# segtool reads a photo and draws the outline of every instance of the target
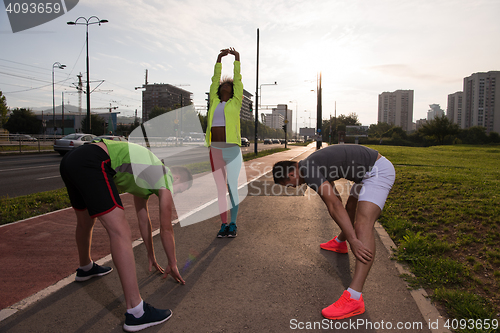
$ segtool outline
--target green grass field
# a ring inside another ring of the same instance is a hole
[[[392,161],[396,170],[396,181],[388,199],[382,215],[379,220],[398,246],[395,257],[399,260],[407,263],[416,277],[406,277],[411,285],[425,287],[436,301],[446,308],[447,315],[451,318],[464,319],[500,319],[500,146],[440,146],[424,148],[413,147],[371,146]],[[463,330],[460,332],[471,332],[474,330]]]

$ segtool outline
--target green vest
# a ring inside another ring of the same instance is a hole
[[[135,144],[122,141],[117,141],[102,139],[101,141],[106,145],[111,163],[111,168],[117,173],[113,176],[113,180],[119,191],[130,193],[139,197],[146,199],[152,194],[158,195],[158,191],[161,187],[170,190],[173,194],[173,178],[170,170],[150,151],[145,147]]]

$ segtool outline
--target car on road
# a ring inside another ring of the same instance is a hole
[[[270,139],[264,139],[264,144],[272,144],[272,140]]]
[[[248,147],[250,146],[250,142],[247,138],[243,137],[241,139],[241,146]]]
[[[10,140],[15,141],[19,141],[36,142],[37,140],[37,139],[29,135],[25,134],[16,134],[10,136]]]
[[[278,139],[273,139],[272,142],[274,144],[280,144],[280,140]]]
[[[72,133],[60,139],[56,139],[54,142],[54,151],[59,152],[60,155],[63,155],[74,148],[82,145],[91,143],[96,136],[92,134],[76,133]]]
[[[101,135],[103,136],[98,136],[93,139],[92,141],[96,141],[100,139],[104,139],[118,141],[128,141],[125,137],[121,136],[105,135]]]

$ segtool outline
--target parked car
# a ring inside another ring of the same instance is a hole
[[[264,144],[272,144],[272,140],[270,139],[264,139]]]
[[[247,138],[243,137],[241,139],[241,146],[247,147],[250,146],[250,142]]]
[[[125,137],[121,136],[106,135],[103,135],[95,137],[92,141],[95,141],[100,139],[104,139],[118,141],[128,141]]]
[[[25,134],[16,134],[14,135],[10,135],[10,140],[15,141],[21,141],[36,142],[37,140],[37,139],[29,135]]]
[[[280,140],[278,139],[273,139],[272,142],[274,144],[280,144]]]
[[[56,139],[54,142],[54,150],[61,155],[63,155],[74,148],[82,145],[91,143],[95,136],[96,135],[90,134],[78,133],[74,133],[66,136],[60,139]]]

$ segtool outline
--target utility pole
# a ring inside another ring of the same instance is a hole
[[[256,89],[255,110],[255,130],[254,153],[257,154],[258,152],[258,147],[257,149],[258,141],[258,115],[259,107],[258,103],[259,99],[258,100],[259,76],[259,29],[257,29],[257,52],[256,73]]]
[[[317,87],[317,144],[316,146],[317,150],[321,149],[322,143],[322,128],[321,130],[322,124],[322,89],[321,85],[322,75],[320,71],[318,78]]]
[[[61,124],[62,132],[63,137],[65,133],[64,132],[64,92],[62,92],[62,126]]]

